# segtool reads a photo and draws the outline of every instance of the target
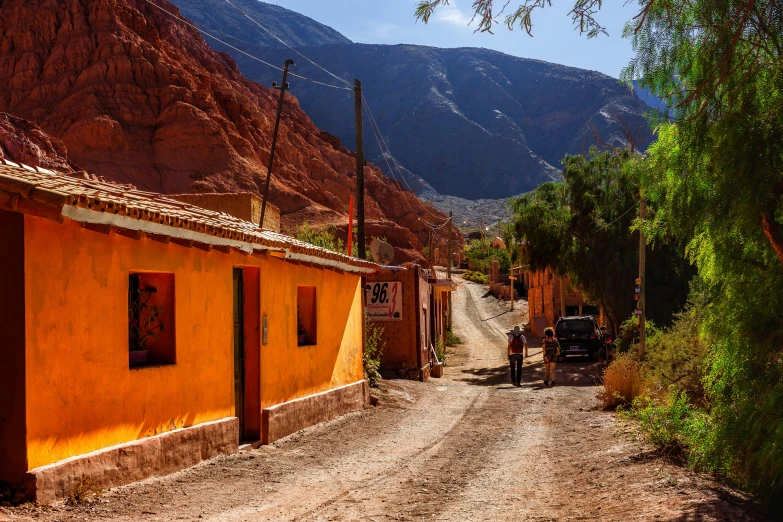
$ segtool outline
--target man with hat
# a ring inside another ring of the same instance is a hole
[[[519,326],[517,324],[508,334],[508,355],[511,373],[511,379],[514,386],[520,386],[522,374],[523,356],[528,357],[528,349],[526,340]]]

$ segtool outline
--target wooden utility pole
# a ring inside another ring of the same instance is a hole
[[[263,198],[259,227],[263,229],[265,214],[269,191],[270,183],[273,167],[276,146],[285,92],[288,88],[287,78],[289,66],[294,64],[293,60],[288,59],[284,64],[282,82],[279,88],[280,93],[272,139],[268,169]],[[272,89],[278,89],[277,85],[273,81]]]
[[[480,225],[481,243],[482,253],[483,251],[486,255],[485,243],[484,230],[483,222],[483,218],[480,218]]]
[[[448,249],[447,272],[447,278],[451,281],[452,271],[452,244],[453,212],[449,211],[448,240]],[[452,327],[452,292],[448,292],[448,330],[450,331]]]
[[[432,229],[429,230],[428,245],[428,263],[430,270],[433,270],[433,261],[432,240]]]
[[[561,317],[566,317],[565,282],[565,276],[557,278],[559,279],[560,311]]]
[[[515,281],[514,273],[514,269],[515,268],[511,267],[510,272],[510,293],[511,307],[511,311],[515,310],[514,309],[514,279]]]
[[[639,275],[641,291],[639,298],[639,302],[638,306],[641,311],[639,318],[639,341],[638,352],[639,360],[642,361],[645,353],[645,325],[646,321],[645,314],[645,309],[646,283],[645,279],[646,263],[646,247],[643,228],[640,226],[639,237]],[[643,222],[646,216],[646,201],[642,193],[640,204],[640,218]]]
[[[365,216],[364,179],[363,135],[362,89],[362,83],[357,79],[355,79],[354,96],[355,94],[355,116],[356,138],[356,165],[357,187],[357,227],[358,257],[362,259],[366,259]]]
[[[453,214],[450,210],[449,215],[447,253],[448,257],[447,262],[447,278],[451,280],[452,264],[452,218]]]
[[[348,219],[347,242],[347,255],[352,257],[352,236],[354,205],[354,197],[349,195],[349,214]]]

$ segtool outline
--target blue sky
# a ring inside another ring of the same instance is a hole
[[[600,21],[608,29],[609,35],[588,39],[574,30],[568,12],[575,0],[553,0],[553,6],[535,12],[532,38],[518,28],[511,32],[502,24],[496,27],[494,35],[474,33],[475,25],[469,26],[471,0],[450,0],[450,5],[440,10],[428,25],[415,21],[414,14],[416,0],[265,0],[308,16],[337,30],[355,42],[385,44],[407,43],[445,47],[485,47],[521,57],[532,58],[598,71],[617,77],[632,55],[630,42],[621,37],[623,25],[638,12],[638,4],[632,1],[626,4],[625,0],[608,0],[599,14]]]

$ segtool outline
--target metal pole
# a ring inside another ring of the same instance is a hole
[[[645,305],[646,287],[645,275],[646,267],[646,244],[645,242],[643,228],[640,228],[639,243],[639,278],[641,281],[641,291],[639,299],[639,307],[641,311],[639,322],[639,345],[638,350],[639,360],[642,361],[645,353],[645,325],[646,321],[645,314],[646,303]],[[646,216],[646,201],[642,193],[640,204],[640,217],[643,221]]]
[[[275,124],[273,132],[268,169],[263,198],[261,216],[259,226],[263,229],[265,213],[273,167],[276,145],[284,98],[285,91],[288,87],[287,78],[289,66],[294,64],[293,60],[288,59],[284,64],[282,82],[279,88],[280,94],[278,104]],[[272,87],[274,89],[278,88],[273,81]]]
[[[355,94],[355,116],[356,138],[356,165],[357,187],[357,227],[358,257],[366,259],[365,216],[364,171],[363,142],[363,125],[362,102],[362,83],[357,79],[355,79],[354,96]]]

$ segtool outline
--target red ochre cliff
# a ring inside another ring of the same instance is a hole
[[[211,50],[197,31],[157,9],[144,0],[3,0],[0,4],[0,111],[29,120],[41,127],[31,132],[48,143],[66,166],[69,160],[89,172],[143,189],[165,193],[247,191],[260,192],[265,179],[276,106],[276,93],[243,77],[231,57]],[[349,196],[355,186],[355,157],[334,137],[318,129],[300,108],[295,97],[286,94],[269,200],[281,209],[284,230],[306,222],[315,226],[346,223]],[[402,251],[398,258],[424,260],[419,253],[429,231],[424,221],[443,222],[447,217],[424,205],[415,195],[384,176],[376,166],[365,167],[367,219],[374,222],[374,229]],[[177,14],[179,10],[165,0],[155,0],[160,7]],[[352,92],[346,91],[346,110],[352,110]]]
[[[66,173],[70,173],[77,170],[76,166],[68,160],[66,149],[62,141],[47,135],[36,125],[23,119],[0,113],[0,158],[23,163],[30,166],[39,167]]]

